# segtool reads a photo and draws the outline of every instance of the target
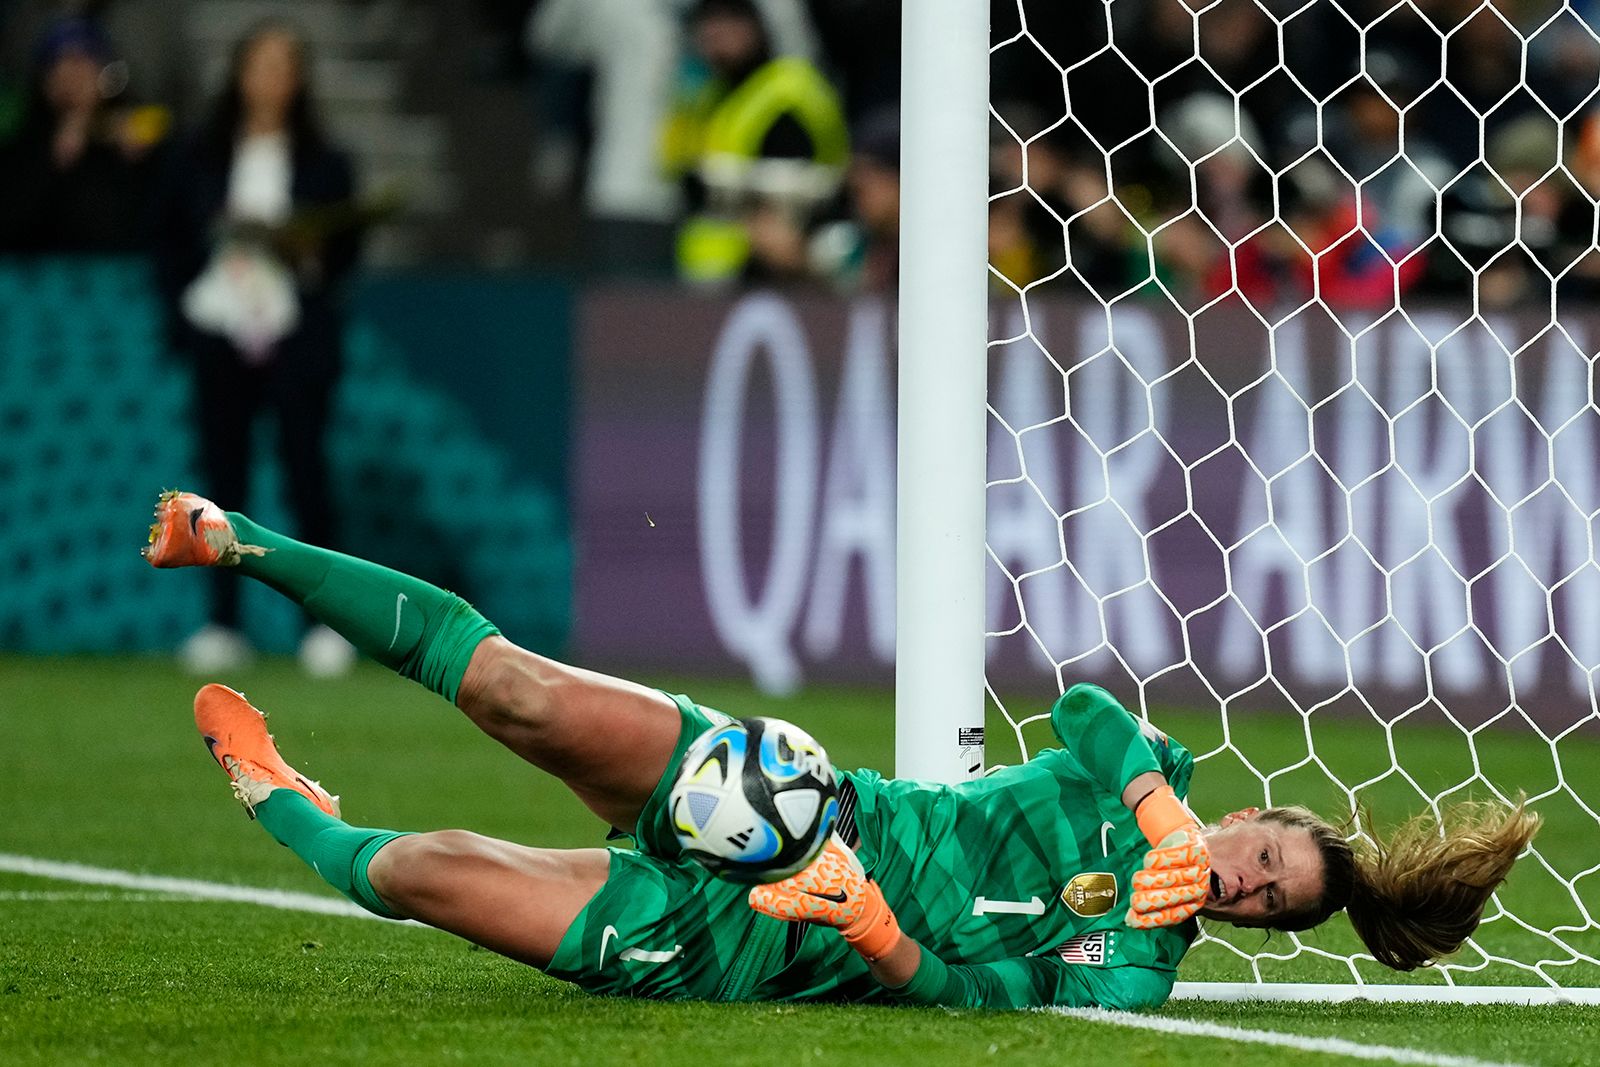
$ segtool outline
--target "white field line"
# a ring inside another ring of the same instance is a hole
[[[206,902],[201,898],[186,894],[155,893],[139,890],[114,891],[0,891],[0,902],[83,903],[118,902],[159,902],[163,903],[182,902]]]
[[[1423,985],[1278,983],[1195,983],[1177,982],[1171,995],[1173,1000],[1339,1003],[1357,1000],[1417,1003],[1548,1005],[1600,1005],[1600,987]]]
[[[1273,1031],[1253,1030],[1214,1023],[1091,1008],[1055,1008],[1046,1010],[1089,1021],[1158,1032],[1290,1048],[1302,1051],[1428,1067],[1516,1067],[1512,1065],[1400,1047],[1362,1044],[1338,1038],[1316,1037]]]
[[[164,877],[5,853],[0,853],[0,872],[19,874],[75,883],[116,887],[122,889],[168,894],[202,900],[247,903],[284,910],[376,920],[381,918],[344,899],[283,890],[259,888],[179,878]]]

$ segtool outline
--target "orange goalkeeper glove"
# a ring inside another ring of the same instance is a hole
[[[1192,917],[1204,906],[1210,887],[1211,871],[1210,854],[1201,834],[1199,825],[1179,801],[1170,785],[1163,785],[1142,800],[1135,811],[1141,829],[1153,847],[1145,856],[1143,869],[1134,873],[1131,905],[1125,920],[1128,926],[1145,929],[1178,924]]]
[[[837,835],[832,836],[818,857],[800,873],[778,882],[752,887],[748,897],[752,909],[780,920],[809,922],[838,929],[844,938],[868,963],[875,963],[888,954],[900,940],[901,931],[877,884],[868,879],[858,859]]]

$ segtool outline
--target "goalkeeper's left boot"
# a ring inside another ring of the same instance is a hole
[[[221,684],[209,684],[198,692],[194,701],[196,723],[209,750],[228,775],[234,792],[253,819],[256,807],[277,789],[287,788],[304,796],[329,816],[339,817],[339,802],[316,782],[305,777],[288,765],[278,752],[267,728],[264,716],[239,693]]]
[[[142,556],[156,568],[171,568],[188,566],[235,566],[242,555],[264,555],[267,550],[257,546],[241,544],[227,515],[214,503],[195,494],[168,489],[159,496],[155,511],[155,521],[149,529],[149,543],[142,550]]]

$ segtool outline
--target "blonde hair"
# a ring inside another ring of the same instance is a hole
[[[1461,802],[1445,808],[1441,818],[1428,811],[1411,818],[1381,840],[1347,842],[1342,829],[1299,806],[1264,810],[1260,818],[1307,830],[1318,849],[1324,868],[1324,893],[1312,907],[1271,925],[1282,930],[1303,930],[1319,924],[1340,909],[1346,910],[1359,937],[1379,963],[1403,972],[1430,964],[1458,950],[1479,924],[1485,906],[1541,824],[1540,816],[1526,810],[1525,798],[1519,795],[1514,808],[1491,802]]]

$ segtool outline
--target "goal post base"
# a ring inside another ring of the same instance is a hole
[[[1170,1000],[1303,1002],[1334,1003],[1353,1001],[1485,1004],[1552,1005],[1561,1004],[1600,1005],[1600,988],[1512,987],[1445,985],[1316,984],[1306,983],[1231,983],[1177,982]]]

